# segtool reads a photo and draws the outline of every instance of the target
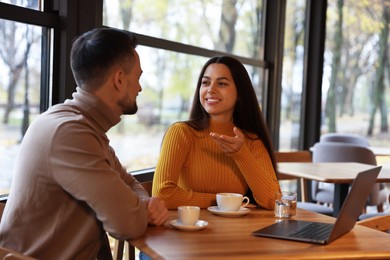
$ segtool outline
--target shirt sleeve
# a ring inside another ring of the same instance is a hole
[[[136,193],[139,198],[145,201],[149,200],[150,198],[148,192],[144,189],[142,185],[131,173],[126,171],[126,170],[122,165],[119,160],[115,155],[115,151],[110,147],[110,149],[112,152],[114,160],[114,167],[120,175],[121,179]]]
[[[132,176],[127,174],[112,151],[105,134],[95,132],[82,124],[68,123],[58,129],[51,147],[51,155],[49,161],[51,173],[60,186],[76,199],[87,204],[89,208],[93,210],[98,220],[102,222],[104,229],[115,237],[122,238],[133,238],[142,235],[146,229],[148,222],[146,204],[141,190],[137,188],[139,184]]]

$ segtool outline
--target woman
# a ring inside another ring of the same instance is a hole
[[[213,57],[203,66],[198,81],[189,120],[171,125],[165,135],[153,182],[153,195],[162,198],[169,209],[174,209],[181,205],[195,205],[205,208],[215,204],[216,193],[223,192],[232,192],[253,195],[251,202],[256,204],[265,209],[273,209],[275,192],[281,190],[276,175],[276,166],[271,141],[249,76],[244,66],[237,60],[229,56]]]

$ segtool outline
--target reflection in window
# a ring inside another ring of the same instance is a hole
[[[18,153],[20,142],[29,124],[33,118],[39,114],[40,103],[41,59],[41,27],[23,24],[0,19],[0,33],[4,37],[0,49],[0,118],[1,122],[0,127],[0,155],[0,170],[0,191],[5,188],[9,188],[15,160]]]
[[[132,31],[141,34],[165,39],[195,46],[231,53],[242,56],[254,58],[260,58],[260,47],[262,31],[263,7],[263,1],[255,0],[242,0],[230,1],[210,0],[206,1],[202,0],[164,0],[122,1],[104,0],[104,24],[108,26],[120,28]]]

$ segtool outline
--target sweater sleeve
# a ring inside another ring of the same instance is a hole
[[[215,193],[197,192],[190,189],[185,189],[179,186],[179,181],[182,170],[186,165],[187,159],[192,148],[193,149],[191,140],[193,136],[188,127],[182,123],[176,123],[169,128],[165,134],[161,149],[159,160],[155,172],[153,183],[153,188],[152,192],[153,196],[157,196],[163,199],[168,209],[175,209],[179,206],[184,205],[194,205],[205,208],[215,203]]]
[[[261,207],[267,209],[274,209],[275,192],[279,191],[280,188],[272,162],[268,153],[262,142],[259,139],[247,142],[238,152],[230,155],[234,160],[239,168],[253,194],[257,204]]]

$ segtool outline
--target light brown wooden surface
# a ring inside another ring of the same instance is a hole
[[[377,216],[365,219],[358,222],[359,225],[361,225],[380,231],[384,232],[388,232],[390,229],[390,215],[386,215],[384,216]]]
[[[349,162],[321,163],[299,162],[282,162],[278,164],[278,170],[282,173],[286,175],[313,180],[332,183],[351,183],[356,177],[359,172],[373,168],[377,166],[375,166],[366,164]],[[390,167],[383,166],[381,171],[377,179],[377,182],[390,182]]]
[[[280,152],[278,151],[274,152],[275,158],[277,162],[277,163],[284,162],[312,162],[312,155],[310,151],[304,150],[300,150],[298,151],[294,151]],[[302,202],[304,202],[308,201],[309,196],[308,195],[308,190],[306,182],[304,178],[299,178],[295,176],[283,174],[282,172],[278,171],[278,180],[286,180],[297,179],[298,182],[299,180],[299,185],[301,194],[301,198]]]
[[[301,150],[299,151],[280,152],[278,151],[274,152],[275,158],[277,162],[311,162],[312,160],[311,151]]]
[[[280,152],[276,151],[278,152],[274,152],[275,158],[277,162],[277,163],[284,162],[312,162],[311,152],[309,151],[302,151],[284,152]],[[283,174],[285,173],[279,171],[278,174],[278,179],[280,180],[293,179],[297,179],[297,177],[295,176],[289,175]]]
[[[205,209],[201,211],[200,219],[208,221],[209,225],[205,229],[197,231],[183,231],[172,228],[168,223],[162,227],[149,227],[144,236],[129,242],[155,259],[257,259],[359,259],[363,258],[370,259],[390,259],[390,234],[377,231],[357,224],[354,229],[328,245],[320,245],[276,239],[256,237],[252,235],[253,231],[269,225],[277,221],[273,216],[273,212],[260,209],[254,209],[245,216],[234,218],[227,218],[214,215]],[[301,209],[297,209],[297,214],[294,219],[308,220],[332,223],[336,220],[330,217]],[[170,211],[171,219],[177,219],[177,211]]]

